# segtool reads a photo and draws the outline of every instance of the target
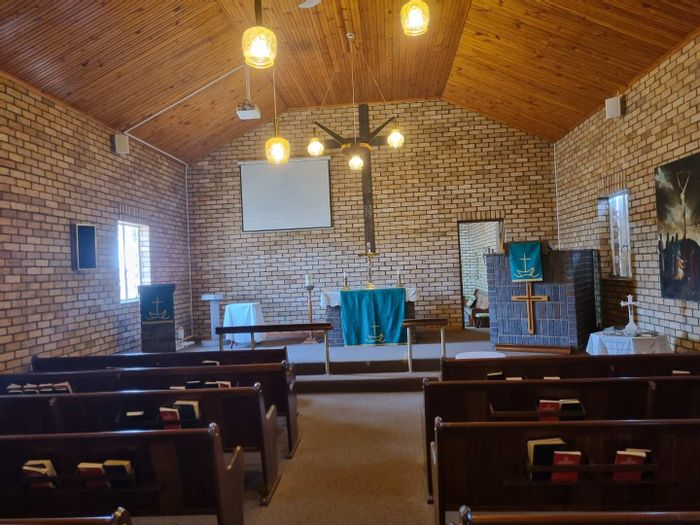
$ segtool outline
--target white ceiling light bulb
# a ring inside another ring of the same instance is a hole
[[[405,139],[401,132],[400,132],[398,128],[394,128],[387,138],[387,144],[392,148],[397,149],[403,146]]]
[[[309,143],[307,149],[308,153],[312,156],[317,157],[323,154],[325,148],[323,143],[317,137],[313,137]]]
[[[349,166],[352,170],[357,171],[361,170],[364,166],[364,162],[362,158],[358,155],[354,155],[350,158],[349,162]]]
[[[403,5],[400,15],[402,25],[405,35],[412,36],[417,36],[426,33],[428,29],[429,19],[429,8],[425,1],[419,0],[412,0]]]

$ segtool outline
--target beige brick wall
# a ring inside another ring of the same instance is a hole
[[[461,324],[458,220],[505,219],[506,240],[555,239],[554,192],[551,143],[441,101],[422,101],[402,104],[374,105],[369,110],[373,126],[396,113],[407,142],[401,151],[382,147],[372,152],[376,244],[382,256],[377,259],[375,280],[381,287],[394,285],[396,269],[402,269],[407,284],[418,288],[417,316],[447,316],[454,327]],[[342,154],[332,152],[331,173],[333,228],[291,232],[243,233],[241,226],[240,182],[237,161],[263,158],[263,145],[272,128],[266,124],[215,152],[193,166],[190,183],[193,283],[196,298],[204,292],[223,291],[229,302],[260,300],[268,322],[298,322],[306,319],[304,273],[313,273],[315,280],[314,302],[317,306],[319,289],[341,286],[343,269],[349,273],[351,287],[363,286],[366,266],[356,254],[364,248],[361,183],[361,175],[350,171]],[[281,132],[292,144],[292,156],[304,156],[315,119],[346,135],[352,135],[353,110],[349,107],[287,112],[280,119]],[[208,310],[205,303],[195,300],[195,332],[206,333]],[[316,320],[324,318],[316,305]]]
[[[120,157],[110,152],[110,130],[86,116],[52,100],[0,74],[0,318],[0,370],[14,370],[26,366],[32,354],[41,353],[48,355],[110,353],[115,351],[141,348],[138,303],[120,304],[117,253],[117,220],[124,219],[150,226],[152,282],[176,283],[176,322],[189,330],[190,304],[186,234],[185,185],[183,168],[178,164],[132,141],[130,155]],[[98,270],[89,272],[71,271],[69,224],[77,221],[91,222],[97,225]]]
[[[698,79],[698,62],[700,55],[700,38],[696,38],[665,60],[634,84],[625,94],[627,110],[622,118],[606,120],[602,109],[556,143],[556,155],[561,243],[562,248],[596,248],[601,250],[603,262],[602,271],[608,274],[610,253],[606,206],[599,207],[596,200],[625,187],[630,191],[630,225],[634,282],[603,281],[604,311],[607,315],[606,324],[624,322],[625,316],[617,303],[630,291],[640,302],[637,321],[644,328],[662,331],[670,336],[677,350],[700,350],[700,304],[694,302],[665,299],[660,294],[657,242],[658,238],[655,203],[654,169],[659,165],[685,157],[700,150],[700,83]]]

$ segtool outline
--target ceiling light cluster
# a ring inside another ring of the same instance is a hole
[[[274,66],[277,53],[277,41],[275,33],[262,24],[262,0],[254,0],[255,12],[255,26],[250,27],[243,33],[242,46],[245,62],[248,66],[258,69],[266,69]],[[426,2],[422,0],[410,0],[403,5],[400,14],[401,22],[405,36],[416,36],[424,34],[428,31],[429,17],[429,8]],[[273,70],[274,128],[274,136],[267,140],[265,144],[265,154],[269,163],[278,165],[287,163],[290,157],[290,142],[280,135],[276,107],[276,90],[274,68]],[[396,126],[387,137],[387,144],[392,148],[397,149],[403,146],[405,139]],[[307,147],[308,154],[315,157],[323,154],[325,147],[316,135],[314,129],[314,135]],[[361,155],[355,153],[350,155],[349,166],[352,170],[362,170],[364,161]],[[353,95],[353,111],[355,107],[354,71],[352,63],[352,49],[354,45],[354,34],[348,33],[350,44],[351,72],[351,84]],[[377,88],[376,81],[370,72]],[[385,102],[384,96],[379,89]]]

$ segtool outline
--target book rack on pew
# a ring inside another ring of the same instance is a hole
[[[600,525],[633,524],[645,523],[655,525],[689,523],[695,524],[700,523],[700,512],[693,511],[681,512],[580,512],[570,511],[566,512],[486,513],[472,512],[469,507],[463,506],[460,510],[460,520],[459,525],[542,525],[546,524],[557,525],[589,525],[593,523]]]
[[[82,517],[46,518],[24,518],[0,519],[0,524],[5,525],[132,525],[131,517],[126,509],[119,507],[110,516]]]

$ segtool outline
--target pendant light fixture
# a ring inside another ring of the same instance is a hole
[[[265,154],[268,162],[275,165],[286,164],[289,160],[291,151],[289,142],[279,134],[279,124],[277,116],[276,99],[276,91],[275,72],[273,67],[273,95],[274,117],[274,136],[267,140],[265,144]]]
[[[277,49],[277,40],[274,32],[262,25],[262,9],[261,0],[255,0],[255,9],[256,25],[247,29],[243,34],[242,41],[242,45],[245,63],[251,67],[259,69],[265,69],[273,66],[275,60]]]
[[[352,155],[349,161],[349,166],[351,170],[358,171],[362,170],[364,166],[364,162],[360,155],[356,154]]]
[[[313,136],[307,147],[308,154],[315,157],[321,156],[323,154],[325,147],[323,143],[319,139],[316,133],[316,128],[314,128]]]
[[[402,147],[405,141],[403,134],[399,130],[396,126],[387,137],[387,144],[392,148],[397,149]]]
[[[428,29],[429,19],[429,8],[426,2],[419,0],[411,0],[402,6],[400,14],[401,22],[405,36],[418,36],[426,33]]]

